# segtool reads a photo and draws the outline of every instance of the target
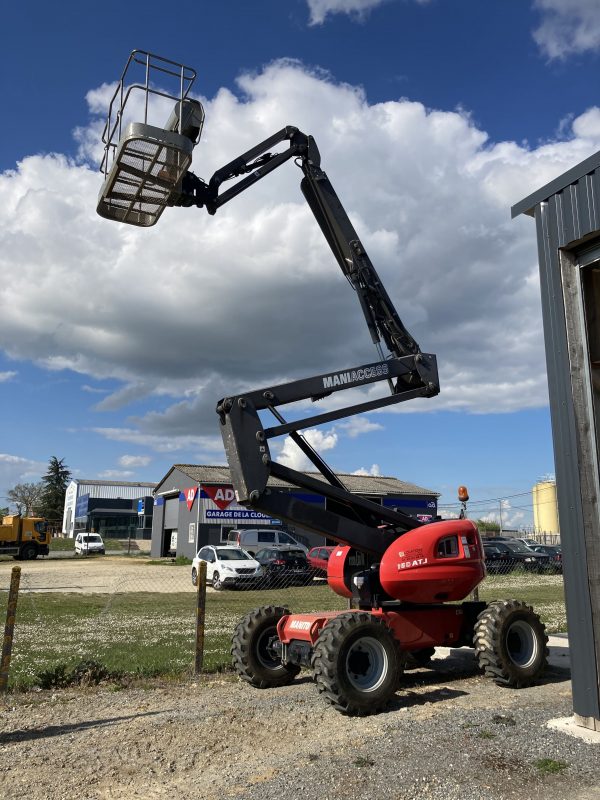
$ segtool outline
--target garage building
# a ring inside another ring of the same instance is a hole
[[[326,543],[325,538],[240,505],[236,502],[228,467],[181,464],[175,464],[156,486],[152,527],[151,555],[158,557],[173,554],[192,558],[203,545],[224,543],[231,529],[275,527],[288,531],[297,539],[310,547]],[[436,518],[438,493],[393,477],[373,476],[339,473],[339,477],[350,491],[384,506],[398,509],[416,518],[428,521]],[[305,501],[325,506],[326,501],[323,496],[290,486],[277,479],[271,478],[268,485],[289,491],[293,495]],[[317,479],[323,477],[317,473],[306,473]]]

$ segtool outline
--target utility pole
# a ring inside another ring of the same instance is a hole
[[[502,534],[503,530],[502,510],[503,499],[502,501],[502,498],[499,502],[500,523],[500,534]]]

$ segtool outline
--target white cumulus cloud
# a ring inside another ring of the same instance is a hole
[[[378,464],[372,464],[371,468],[360,468],[351,473],[355,475],[366,476],[380,476],[381,474],[380,468]]]
[[[225,395],[371,362],[376,358],[357,302],[299,191],[300,171],[290,162],[210,216],[198,209],[168,209],[155,228],[140,229],[108,222],[94,213],[101,177],[85,162],[34,154],[0,176],[0,304],[0,347],[14,359],[30,360],[50,370],[72,369],[92,380],[110,379],[121,386],[99,402],[94,412],[110,411],[152,395],[154,411],[132,417],[125,429],[94,424],[95,431],[111,439],[165,452],[192,446],[200,459],[223,460],[214,405]],[[442,392],[438,398],[405,406],[419,410],[452,409],[478,413],[538,407],[547,404],[535,229],[530,218],[510,219],[509,206],[599,149],[600,111],[594,107],[572,121],[564,139],[532,148],[512,142],[491,142],[466,113],[431,109],[406,99],[371,104],[361,90],[292,61],[279,61],[238,79],[239,96],[224,88],[205,101],[207,115],[203,143],[196,149],[193,170],[203,177],[289,123],[316,137],[325,168],[402,318],[425,352],[437,353]],[[379,419],[337,424],[335,437],[352,436],[379,424]],[[83,135],[90,153],[98,151],[95,115]],[[318,412],[339,403],[341,393],[319,402]]]
[[[119,458],[118,462],[120,466],[126,468],[139,467],[143,467],[148,465],[151,460],[150,456],[142,456],[124,455]]]
[[[47,463],[37,461],[12,454],[4,453],[0,453],[0,507],[8,506],[9,502],[5,493],[19,483],[36,483],[40,481],[42,475],[47,471]]]
[[[347,422],[341,423],[337,426],[340,429],[350,438],[356,438],[357,436],[371,432],[375,430],[382,430],[384,426],[378,422],[374,422],[366,416],[358,416],[349,419]]]
[[[374,8],[390,2],[392,0],[307,0],[310,13],[310,24],[315,25],[322,24],[328,15],[344,13],[359,19],[363,18]],[[423,5],[431,1],[429,0],[414,0],[414,2]]]
[[[279,462],[288,467],[297,470],[310,470],[314,469],[314,465],[310,461],[298,447],[291,438],[286,437],[277,459]],[[322,453],[335,448],[338,441],[338,437],[335,431],[324,432],[317,429],[309,429],[304,432],[304,437],[307,441],[317,452]]]
[[[569,56],[597,50],[600,46],[600,0],[535,0],[534,5],[540,11],[542,16],[540,24],[533,33],[535,40],[544,54],[549,58],[563,60]]]

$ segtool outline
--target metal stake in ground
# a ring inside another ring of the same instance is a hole
[[[21,567],[12,567],[11,580],[9,591],[5,628],[0,665],[0,693],[4,693],[7,689],[15,621],[19,587],[20,583]]]
[[[197,576],[197,594],[196,617],[195,656],[195,674],[199,674],[202,670],[203,662],[205,623],[206,591],[206,562],[200,560]]]

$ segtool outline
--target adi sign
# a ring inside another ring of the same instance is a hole
[[[222,486],[224,485],[213,486],[202,484],[202,488],[219,509],[224,510],[235,500],[235,494],[232,486]]]
[[[183,492],[186,502],[189,511],[191,511],[193,504],[198,492],[198,486],[194,486],[196,487],[192,487],[184,489]]]

